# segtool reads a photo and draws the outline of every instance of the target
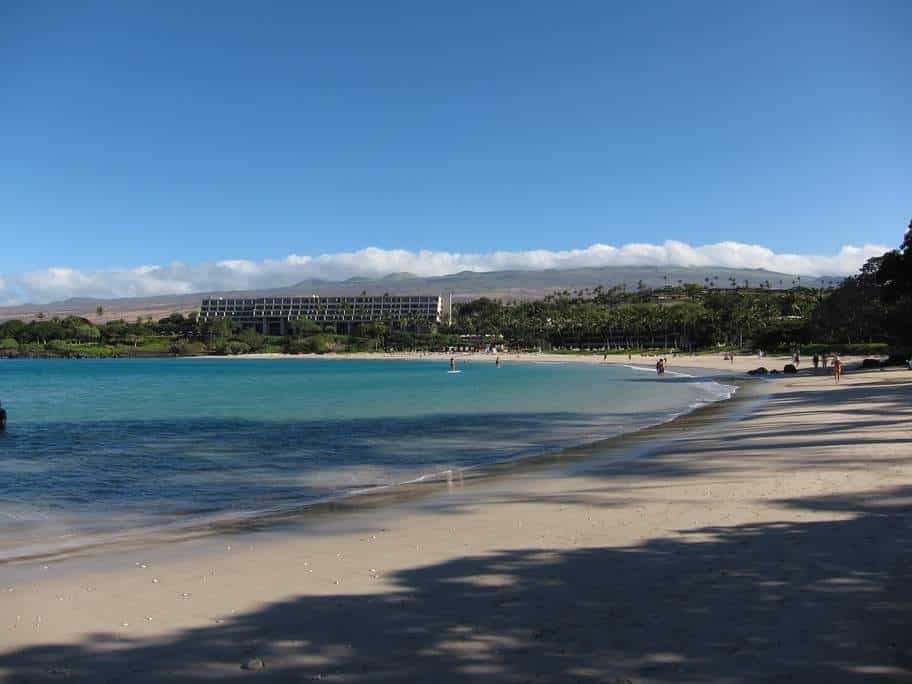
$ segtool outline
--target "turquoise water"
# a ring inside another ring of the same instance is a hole
[[[434,475],[451,468],[476,466],[541,454],[661,422],[694,406],[727,395],[728,388],[704,380],[656,375],[618,366],[518,363],[466,363],[461,374],[447,374],[447,365],[438,361],[340,360],[119,359],[115,360],[0,360],[0,398],[9,415],[9,428],[0,437],[0,540],[0,550],[57,539],[72,540],[84,535],[172,523],[204,515],[274,511]]]

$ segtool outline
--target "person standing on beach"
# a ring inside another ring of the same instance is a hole
[[[816,373],[818,369],[819,365],[820,359],[819,355],[815,353],[812,359],[815,372]]]
[[[838,385],[842,374],[843,368],[843,364],[837,355],[833,361],[833,365],[835,381]]]

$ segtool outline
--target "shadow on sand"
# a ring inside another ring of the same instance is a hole
[[[58,681],[113,682],[304,681],[567,682],[710,682],[838,682],[907,681],[912,674],[912,592],[908,583],[912,557],[912,486],[879,493],[780,502],[803,511],[837,512],[848,517],[838,520],[746,525],[688,530],[680,537],[620,548],[586,548],[564,553],[541,550],[512,551],[411,569],[387,578],[393,590],[362,595],[303,596],[246,614],[159,640],[130,640],[114,634],[96,634],[84,643],[29,648],[0,656],[0,672],[10,682]],[[257,655],[266,665],[258,673],[241,669],[242,662]]]

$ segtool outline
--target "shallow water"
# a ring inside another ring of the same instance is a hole
[[[9,425],[0,445],[0,561],[30,548],[50,549],[96,535],[191,520],[205,515],[248,514],[297,508],[308,503],[410,481],[451,469],[483,465],[552,452],[659,423],[698,405],[728,396],[729,387],[687,376],[656,377],[653,373],[613,365],[509,363],[466,363],[461,374],[448,374],[446,363],[390,360],[121,359],[84,361],[0,361],[0,399],[9,412]]]

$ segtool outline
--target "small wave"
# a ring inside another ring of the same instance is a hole
[[[648,367],[623,364],[625,368],[633,370],[656,373],[655,367]],[[690,374],[677,371],[666,370],[665,374],[688,378],[695,378],[696,376]]]

